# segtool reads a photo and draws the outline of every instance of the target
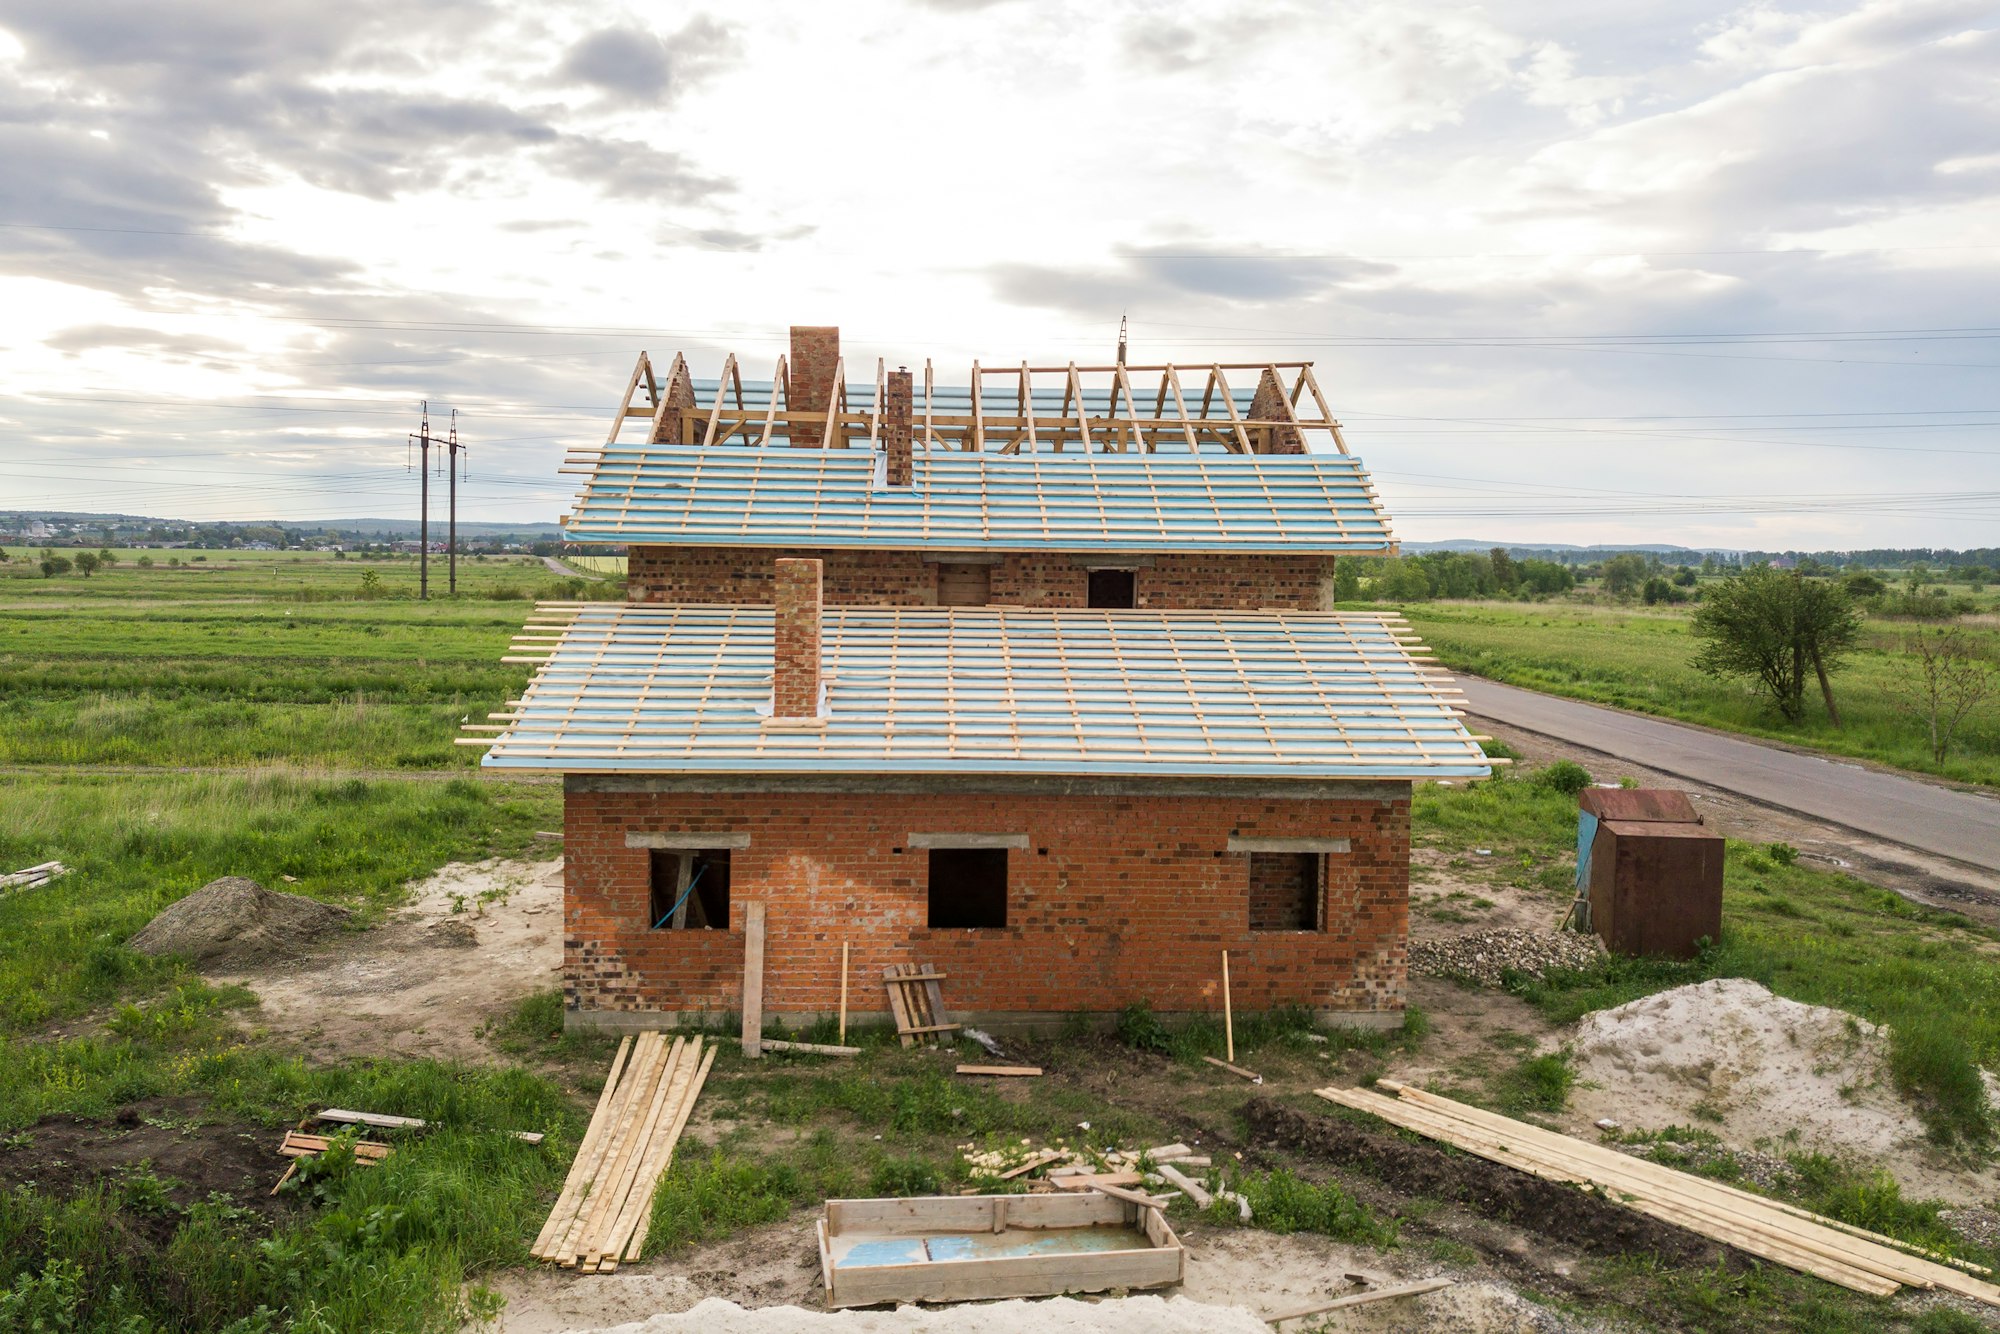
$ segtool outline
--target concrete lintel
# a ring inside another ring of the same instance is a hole
[[[791,793],[860,797],[875,794],[1110,796],[1173,796],[1222,799],[1270,799],[1407,801],[1412,793],[1410,780],[1139,777],[943,774],[571,774],[564,775],[566,793],[754,794]]]
[[[1351,844],[1348,838],[1315,839],[1311,838],[1256,837],[1229,837],[1226,849],[1232,853],[1349,853]]]
[[[1156,557],[1150,556],[1105,554],[1101,555],[1077,555],[1072,557],[1073,563],[1087,570],[1103,569],[1130,570],[1153,567]]]
[[[667,833],[631,832],[626,834],[625,847],[633,848],[698,851],[728,849],[734,850],[749,848],[750,834],[733,832],[675,832]]]
[[[714,1010],[658,1011],[565,1009],[565,1030],[627,1033],[692,1027],[717,1034],[717,1041],[735,1043],[735,1025],[730,1015]],[[955,1021],[984,1031],[1020,1035],[1056,1035],[1081,1022],[1092,1032],[1115,1032],[1120,1011],[952,1011]],[[1312,1013],[1315,1025],[1352,1031],[1395,1031],[1404,1024],[1404,1010],[1314,1009]],[[893,1028],[893,1017],[886,1011],[849,1010],[850,1042],[858,1036],[852,1029],[873,1026]],[[798,1031],[827,1016],[823,1013],[767,1013],[765,1017],[787,1031]],[[1212,1011],[1158,1013],[1157,1017],[1168,1022],[1185,1022],[1198,1017],[1213,1020]]]
[[[922,562],[926,564],[955,565],[977,565],[996,566],[1004,563],[1007,558],[1003,554],[991,552],[946,552],[942,553],[923,553]]]
[[[913,849],[1028,849],[1032,843],[1026,833],[913,833],[906,838],[906,846]]]

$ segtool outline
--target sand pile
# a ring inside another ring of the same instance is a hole
[[[1733,1145],[1811,1149],[1875,1159],[1922,1142],[1923,1128],[1913,1110],[1895,1093],[1886,1068],[1887,1032],[1842,1011],[1789,1001],[1746,979],[1720,979],[1667,991],[1583,1017],[1572,1044],[1580,1079],[1598,1087],[1580,1090],[1573,1105],[1586,1116],[1613,1118],[1629,1129],[1683,1125],[1708,1128]]]
[[[150,955],[182,954],[203,967],[242,968],[296,957],[322,936],[341,927],[353,915],[347,909],[300,896],[271,891],[244,877],[223,877],[204,886],[164,910],[130,940],[132,948]]]
[[[596,1334],[879,1334],[1269,1334],[1269,1325],[1243,1308],[1212,1306],[1178,1298],[1138,1297],[1096,1303],[1065,1298],[1031,1302],[1016,1300],[928,1309],[914,1307],[822,1313],[787,1305],[748,1310],[722,1298],[708,1298],[689,1311],[612,1327]]]

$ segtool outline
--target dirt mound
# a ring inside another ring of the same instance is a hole
[[[295,957],[318,938],[344,925],[352,915],[349,910],[305,897],[270,891],[245,877],[221,877],[165,909],[129,941],[133,949],[152,955],[182,954],[202,967],[248,967]]]
[[[1725,978],[1669,990],[1583,1017],[1572,1040],[1576,1070],[1585,1087],[1575,1100],[1578,1111],[1608,1116],[1630,1127],[1705,1125],[1731,1144],[1750,1146],[1767,1137],[1796,1130],[1798,1147],[1873,1155],[1921,1140],[1924,1130],[1912,1110],[1893,1090],[1886,1067],[1887,1032],[1840,1010],[1792,1002],[1747,979]]]
[[[1713,1264],[1722,1250],[1707,1240],[1565,1184],[1545,1180],[1471,1156],[1450,1153],[1434,1142],[1413,1143],[1386,1131],[1376,1131],[1339,1116],[1306,1114],[1261,1096],[1247,1103],[1244,1114],[1253,1135],[1295,1151],[1370,1175],[1405,1194],[1466,1204],[1484,1216],[1506,1221],[1594,1254],[1650,1254],[1674,1264]]]

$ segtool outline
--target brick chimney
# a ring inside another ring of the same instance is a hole
[[[820,559],[781,558],[775,561],[773,649],[774,657],[773,719],[813,719],[818,717],[821,679],[821,622],[823,591],[823,567]]]
[[[881,431],[886,458],[886,478],[888,486],[909,489],[913,484],[913,377],[906,367],[887,374]]]
[[[834,326],[791,326],[788,371],[790,391],[786,406],[797,411],[827,412],[834,400],[834,376],[840,357],[839,329]],[[793,423],[789,430],[793,447],[818,448],[824,444],[825,430],[821,423]]]

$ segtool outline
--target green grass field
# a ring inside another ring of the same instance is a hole
[[[173,553],[189,563],[167,568],[163,552],[122,554],[118,565],[91,576],[45,578],[16,552],[0,572],[0,764],[221,765],[307,763],[359,768],[432,769],[473,765],[473,751],[451,744],[460,719],[479,720],[521,689],[529,673],[499,660],[537,598],[616,595],[616,584],[587,585],[552,574],[534,557],[491,558],[461,561],[459,597],[444,597],[442,562],[433,562],[432,600],[417,601],[415,560],[339,560],[321,553]],[[156,559],[151,570],[136,567],[140,554]],[[373,574],[380,587],[363,589],[363,574]]]
[[[559,995],[533,996],[495,1034],[493,1060],[473,1065],[303,1055],[246,1033],[237,1016],[250,998],[125,944],[157,910],[219,875],[236,874],[356,907],[367,922],[398,901],[405,885],[449,861],[532,853],[560,816],[560,787],[480,776],[450,739],[461,716],[494,708],[526,679],[497,660],[537,595],[592,596],[530,560],[467,562],[459,600],[413,601],[414,566],[288,553],[217,553],[181,568],[137,569],[131,554],[91,579],[0,568],[0,870],[59,858],[76,869],[53,885],[0,898],[0,1149],[30,1141],[41,1117],[111,1115],[152,1098],[191,1101],[194,1120],[275,1131],[318,1105],[349,1104],[428,1118],[440,1129],[365,1172],[337,1154],[307,1179],[293,1211],[271,1219],[224,1200],[175,1204],[150,1165],[80,1193],[49,1181],[0,1191],[0,1330],[231,1334],[358,1330],[448,1334],[494,1306],[481,1277],[520,1263],[568,1164],[607,1056],[604,1038],[562,1033]],[[1086,1071],[1144,1060],[1169,1090],[1171,1114],[1057,1078],[999,1092],[966,1087],[872,1028],[857,1062],[746,1061],[725,1045],[703,1101],[722,1129],[695,1134],[658,1196],[650,1250],[670,1254],[840,1195],[949,1192],[967,1179],[958,1144],[1067,1137],[1100,1145],[1172,1139],[1187,1117],[1228,1126],[1245,1093],[1198,1060],[1224,1048],[1218,1021],[1169,1026],[1137,1008],[1120,1023],[1118,1043],[1076,1032],[1045,1048],[1051,1064]],[[2000,939],[1847,878],[1731,846],[1723,941],[1695,964],[1616,966],[1517,990],[1555,1019],[1705,976],[1750,975],[1799,1000],[1840,1005],[1893,1027],[1898,1073],[1944,1139],[1971,1153],[1990,1138],[1990,1113],[1966,1078],[1976,1062],[2000,1063]],[[1608,1310],[1679,1329],[1950,1330],[1790,1275],[1745,1277],[1604,1263],[1600,1279],[1621,1294]],[[1575,800],[1519,775],[1469,787],[1419,788],[1416,836],[1435,848],[1492,848],[1491,872],[1549,889],[1568,877]],[[1237,1016],[1236,1048],[1274,1080],[1306,1089],[1332,1058],[1374,1071],[1426,1042],[1421,1015],[1403,1033],[1306,1039],[1300,1015]],[[1280,1168],[1239,1173],[1264,1228],[1319,1231],[1360,1245],[1398,1245],[1406,1227],[1331,1181],[1306,1182]],[[1936,1209],[1900,1200],[1884,1218],[1878,1189],[1867,1212],[1833,1192],[1816,1202],[1937,1245]],[[1176,1204],[1184,1227],[1234,1227]],[[509,1128],[549,1132],[540,1150],[510,1139]],[[1430,607],[1424,616],[1474,615],[1484,608]],[[362,598],[360,573],[374,569],[381,587]]]
[[[2000,704],[1968,722],[1942,767],[1932,762],[1921,721],[1895,706],[1901,641],[1915,626],[1871,618],[1859,649],[1832,682],[1844,726],[1832,727],[1814,689],[1809,688],[1807,722],[1792,728],[1744,681],[1720,681],[1688,666],[1696,648],[1683,608],[1624,609],[1569,603],[1412,603],[1404,609],[1411,624],[1448,667],[1516,685],[1794,743],[1966,782],[2000,785]],[[2000,626],[1968,626],[1989,654],[2000,660]]]

